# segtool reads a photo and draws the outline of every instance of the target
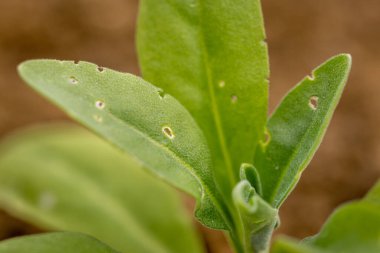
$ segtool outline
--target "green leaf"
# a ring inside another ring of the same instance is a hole
[[[61,232],[57,233],[50,233],[38,235],[25,236],[7,240],[0,242],[0,253],[69,253],[117,253],[116,251],[105,245],[99,241],[89,236],[77,233]]]
[[[262,14],[259,0],[246,0],[242,1],[230,0],[169,0],[165,1],[149,0],[141,0],[140,4],[137,35],[139,59],[143,75],[145,79],[161,87],[174,96],[190,111],[205,134],[210,147],[217,181],[225,196],[230,198],[232,189],[239,181],[239,168],[242,163],[252,163],[256,145],[261,136],[266,122],[268,91],[268,59]]]
[[[320,143],[339,100],[347,79],[351,65],[351,56],[343,54],[332,58],[313,71],[312,77],[307,77],[296,86],[284,99],[268,121],[267,128],[267,140],[261,142],[257,151],[254,164],[259,173],[263,188],[263,198],[276,208],[280,206],[299,180],[301,174],[312,158]]]
[[[0,207],[17,217],[45,229],[82,232],[98,238],[119,251],[125,252],[148,253],[153,252],[168,253],[187,252],[185,253],[203,252],[189,217],[185,212],[180,198],[173,189],[146,173],[138,163],[97,137],[80,128],[67,125],[54,125],[34,128],[11,136],[0,144]]]
[[[306,245],[301,244],[295,240],[284,236],[280,236],[276,241],[273,246],[271,253],[329,253],[325,251],[321,251],[313,247]],[[333,252],[328,252],[331,253],[335,253]]]
[[[376,253],[380,252],[380,182],[378,182],[371,192],[362,200],[344,205],[338,208],[330,217],[317,235],[306,239],[298,245],[292,239],[282,238],[277,241],[273,249],[273,253],[317,253],[321,252],[326,253]]]
[[[267,252],[272,234],[272,233],[278,222],[278,210],[269,205],[266,201],[262,199],[253,186],[247,179],[250,178],[253,182],[257,183],[257,180],[252,180],[255,176],[254,171],[254,167],[247,164],[241,167],[241,175],[242,181],[234,188],[233,195],[233,199],[240,218],[243,224],[239,233],[240,239],[243,244],[244,252]]]
[[[20,65],[19,72],[23,79],[39,92],[54,102],[71,116],[126,152],[139,159],[145,167],[175,186],[191,194],[197,198],[198,202],[196,213],[197,218],[206,225],[215,228],[228,228],[227,218],[221,217],[224,213],[221,201],[218,196],[212,174],[208,147],[205,139],[201,131],[186,109],[173,98],[154,86],[135,76],[118,72],[104,68],[99,69],[96,65],[85,62],[73,63],[75,62],[48,60],[35,60],[26,62]]]

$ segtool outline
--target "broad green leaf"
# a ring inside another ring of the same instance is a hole
[[[20,64],[19,71],[23,79],[39,92],[54,102],[71,116],[126,152],[139,159],[145,167],[177,187],[195,196],[198,200],[196,215],[199,220],[206,225],[215,228],[228,228],[227,218],[221,216],[224,214],[222,203],[219,199],[212,174],[209,152],[206,141],[200,129],[185,108],[169,95],[165,94],[158,88],[133,75],[118,72],[104,68],[99,68],[93,64],[85,62],[74,63],[66,61],[44,60],[33,60]]]
[[[256,145],[265,126],[267,111],[268,84],[267,79],[269,75],[267,49],[262,14],[259,0],[168,0],[164,1],[150,0],[141,0],[140,4],[137,36],[139,59],[143,75],[145,79],[157,85],[176,98],[188,109],[204,132],[207,138],[211,151],[217,181],[225,196],[231,196],[232,189],[239,181],[239,168],[242,163],[252,163]]]
[[[138,163],[92,134],[80,128],[67,125],[54,125],[34,128],[11,136],[0,144],[0,207],[19,218],[46,229],[82,232],[93,236],[122,252],[148,253],[153,252],[167,253],[188,252],[186,253],[203,252],[190,220],[182,206],[181,199],[169,186],[147,174]]]
[[[77,233],[61,232],[57,232],[55,233],[50,233],[37,235],[25,236],[7,240],[0,242],[0,253],[69,253],[116,253],[118,252],[105,245],[99,241],[89,236]]]
[[[337,209],[331,216],[318,234],[315,236],[306,240],[305,244],[314,246],[321,249],[329,250],[333,252],[351,253],[358,252],[375,253],[380,252],[380,183],[379,181],[363,200],[347,204]]]
[[[327,221],[318,234],[312,237],[306,239],[298,245],[291,239],[283,238],[277,241],[273,249],[273,253],[363,253],[376,253],[380,252],[380,182],[378,182],[371,192],[362,200],[344,205],[336,210]]]
[[[233,190],[233,199],[240,218],[242,221],[242,227],[240,228],[239,235],[244,246],[244,252],[267,252],[272,234],[273,231],[278,221],[278,211],[265,201],[260,196],[256,191],[251,182],[257,183],[254,167],[247,164],[241,167],[241,180]]]
[[[267,140],[261,142],[257,151],[254,164],[259,173],[263,189],[263,198],[276,208],[280,206],[299,180],[301,174],[312,158],[320,143],[339,100],[348,76],[351,64],[351,56],[343,54],[332,58],[313,71],[312,77],[307,77],[296,86],[284,99],[268,121],[267,128]]]

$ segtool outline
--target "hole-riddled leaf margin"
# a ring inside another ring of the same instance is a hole
[[[67,61],[45,60],[34,60],[25,62],[19,66],[19,72],[22,78],[36,90],[56,104],[72,117],[88,127],[112,143],[141,161],[147,169],[179,188],[191,194],[197,198],[197,209],[195,215],[204,224],[212,228],[223,229],[231,229],[231,221],[216,188],[213,178],[209,152],[206,141],[201,131],[191,116],[183,106],[168,94],[162,95],[162,90],[133,75],[122,73],[105,68],[100,71],[96,65],[85,62],[76,63]],[[170,128],[174,138],[169,138],[163,129]],[[97,105],[99,100],[103,102],[101,108]],[[75,84],[71,81],[75,79]]]
[[[263,189],[263,198],[277,209],[295,186],[299,179],[301,174],[310,161],[322,140],[324,134],[339,100],[348,77],[351,66],[351,55],[343,54],[332,58],[313,71],[312,77],[307,77],[302,81],[292,90],[285,97],[273,114],[269,120],[267,126],[268,139],[259,144],[255,158],[254,164],[259,174]]]

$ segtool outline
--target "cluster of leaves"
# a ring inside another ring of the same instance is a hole
[[[88,139],[83,132],[76,137],[66,131],[40,134],[38,143],[27,139],[13,148],[6,148],[4,162],[0,164],[1,182],[0,203],[29,220],[53,229],[77,231],[89,234],[124,252],[190,252],[202,252],[198,240],[173,194],[156,183],[136,179],[131,170],[143,167],[165,181],[195,197],[197,201],[195,215],[201,223],[211,228],[226,230],[236,252],[267,252],[273,230],[279,225],[278,210],[297,182],[319,145],[346,83],[351,64],[351,56],[343,54],[332,58],[317,68],[288,93],[271,116],[267,118],[269,65],[260,0],[241,0],[238,5],[232,0],[214,1],[174,0],[170,1],[142,0],[140,4],[139,24],[137,37],[140,63],[144,79],[97,66],[92,63],[49,60],[29,60],[18,67],[21,77],[36,90],[63,109],[72,117],[138,161],[139,165],[130,163],[92,137]],[[320,234],[297,247],[292,241],[280,240],[274,247],[274,252],[318,252],[325,249],[344,249],[344,242],[351,234],[325,232],[333,228],[352,212],[342,208],[334,214]],[[24,239],[27,246],[39,241],[45,245],[47,241],[64,240],[75,245],[80,241],[89,247],[96,247],[97,242],[76,234],[64,233]],[[375,191],[359,205],[372,205],[377,208]],[[1,244],[8,250],[23,244],[17,239]],[[148,200],[160,192],[160,207]],[[380,221],[375,214],[371,223],[379,225]],[[372,235],[373,243],[373,250],[379,242]],[[27,162],[34,165],[27,170],[23,164]],[[28,159],[19,161],[14,157],[24,157]],[[80,195],[78,199],[72,197],[73,192]],[[171,238],[179,233],[181,240]],[[375,225],[373,235],[379,235]],[[351,226],[351,232],[356,229],[356,225]],[[99,252],[111,250],[104,247]],[[170,218],[175,211],[179,213]]]

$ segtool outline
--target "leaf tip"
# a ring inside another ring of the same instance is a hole
[[[20,63],[17,67],[18,74],[25,80],[29,76],[31,71],[32,71],[42,63],[49,62],[54,62],[52,61],[59,62],[63,62],[61,61],[56,60],[38,59],[34,59],[30,60],[27,60]]]
[[[35,60],[26,60],[28,61],[24,61],[19,64],[18,63],[17,70],[20,76],[23,76],[23,72],[24,73],[26,68],[30,65],[30,63],[34,61]]]
[[[345,62],[348,67],[351,67],[352,63],[352,58],[351,54],[345,53],[339,55],[336,57],[341,57],[343,62]]]
[[[345,68],[347,71],[348,73],[351,68],[352,62],[352,58],[351,54],[346,53],[342,53],[342,54],[337,55],[331,58],[329,61],[334,61],[334,60],[338,62],[343,66],[345,66]]]

